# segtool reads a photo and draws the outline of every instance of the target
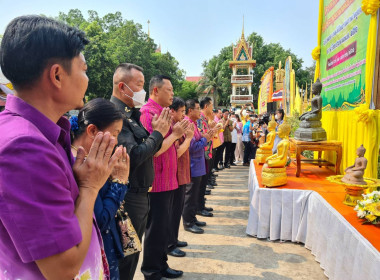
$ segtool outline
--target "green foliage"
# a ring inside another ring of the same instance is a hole
[[[148,92],[150,78],[158,74],[163,74],[171,77],[174,90],[178,91],[181,87],[184,76],[184,71],[179,69],[177,60],[168,52],[164,54],[159,53],[155,53],[157,46],[152,39],[143,32],[141,24],[137,24],[130,20],[123,19],[120,12],[106,14],[105,16],[99,17],[96,11],[88,11],[88,19],[84,18],[80,10],[76,9],[69,11],[67,14],[60,12],[58,19],[78,28],[84,31],[90,41],[89,45],[85,49],[84,53],[88,66],[89,87],[87,93],[90,99],[97,97],[109,98],[112,93],[112,79],[114,71],[118,64],[125,62],[132,63],[140,66],[144,69],[145,83],[145,90]]]
[[[261,36],[254,32],[248,36],[248,42],[253,45],[253,50],[252,55],[254,60],[256,60],[256,67],[254,68],[252,90],[255,99],[257,100],[257,96],[259,92],[259,87],[261,83],[261,79],[265,71],[272,66],[276,69],[278,66],[280,60],[284,66],[286,57],[291,56],[292,60],[292,67],[295,71],[296,79],[299,85],[310,83],[311,78],[313,80],[315,65],[304,69],[302,67],[303,60],[292,53],[290,49],[286,50],[278,43],[270,43],[266,44]],[[229,105],[229,97],[232,93],[230,80],[231,78],[232,71],[229,67],[229,63],[232,59],[232,46],[228,46],[223,48],[218,55],[203,63],[203,75],[205,79],[203,86],[199,89],[207,89],[214,88],[214,93],[219,97],[219,103],[225,105]]]
[[[314,157],[314,153],[313,151],[305,150],[303,152],[302,150],[302,155],[307,158],[309,159],[313,159]]]
[[[291,117],[287,117],[287,121],[291,126],[291,131],[289,137],[294,137],[295,130],[296,131],[299,127],[299,113],[295,111],[293,111],[293,115]]]
[[[176,93],[175,91],[175,96],[181,97],[184,100],[197,98],[197,84],[193,82],[190,82],[185,80],[183,81],[182,81],[178,91]]]
[[[231,80],[232,71],[229,67],[229,61],[232,60],[232,46],[230,46],[222,49],[218,55],[203,63],[203,67],[204,69],[202,75],[204,77],[200,82],[198,89],[197,89],[199,94],[205,91],[213,94],[213,98],[216,104],[225,106],[229,104],[229,98],[232,88],[230,80]]]

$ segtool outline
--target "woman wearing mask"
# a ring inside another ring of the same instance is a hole
[[[96,219],[104,244],[104,248],[109,266],[111,279],[115,280],[119,279],[118,259],[124,258],[119,231],[115,218],[116,213],[120,206],[127,191],[127,187],[129,172],[129,157],[124,147],[123,153],[121,158],[115,166],[109,179],[99,192],[95,203],[94,210]],[[78,147],[82,146],[87,154],[88,154],[93,141],[98,132],[109,132],[111,136],[115,137],[116,139],[122,128],[123,120],[123,115],[109,100],[98,98],[87,103],[79,112],[78,117],[73,117],[70,119],[72,135],[72,152],[74,157],[76,157]]]
[[[277,109],[275,114],[275,118],[277,123],[276,132],[278,127],[278,126],[282,124],[283,123],[284,115],[284,110],[282,109]],[[283,139],[281,138],[276,134],[276,137],[274,141],[274,145],[272,151],[274,155],[277,151],[277,147],[278,143]]]

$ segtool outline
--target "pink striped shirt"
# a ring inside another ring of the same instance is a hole
[[[168,150],[157,157],[154,157],[153,160],[155,175],[151,192],[161,192],[174,190],[178,188],[177,173],[177,153],[175,143],[173,143]],[[153,132],[152,124],[152,120],[155,114],[158,116],[160,115],[163,109],[158,103],[149,98],[148,102],[143,106],[141,107],[140,111],[141,115],[140,120],[143,125],[148,131],[149,133]],[[169,131],[165,138],[166,138],[173,132],[171,127]]]

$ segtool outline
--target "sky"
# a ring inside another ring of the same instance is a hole
[[[161,44],[163,52],[169,51],[179,62],[179,67],[185,71],[187,76],[198,76],[202,74],[202,63],[218,54],[222,48],[232,44],[236,44],[241,35],[244,15],[244,32],[246,37],[254,31],[263,37],[265,43],[280,43],[285,49],[289,49],[304,61],[303,67],[311,66],[313,62],[311,55],[311,51],[317,44],[318,8],[319,0],[274,0],[270,1],[250,0],[156,0],[64,0],[60,1],[44,0],[0,0],[0,34],[3,34],[7,24],[15,17],[28,14],[42,14],[55,17],[61,12],[67,13],[71,9],[80,9],[84,17],[88,18],[87,10],[96,10],[100,16],[110,13],[121,12],[124,19],[132,20],[142,25],[145,32],[148,32],[148,19],[150,23],[150,36],[157,44]]]

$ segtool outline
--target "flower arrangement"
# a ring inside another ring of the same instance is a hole
[[[363,200],[359,201],[354,209],[356,212],[357,210],[357,216],[360,218],[366,219],[365,223],[380,224],[380,191],[374,191],[368,194],[363,194]]]

